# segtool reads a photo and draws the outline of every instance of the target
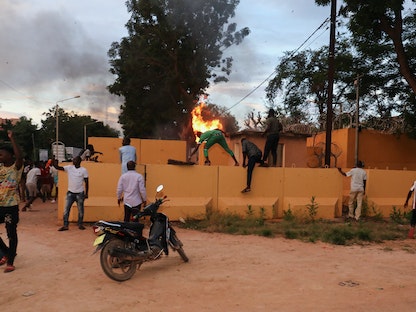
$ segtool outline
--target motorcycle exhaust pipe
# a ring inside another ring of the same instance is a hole
[[[134,251],[122,248],[117,247],[110,250],[109,251],[110,256],[118,258],[122,261],[136,261],[143,260],[147,259],[149,255],[147,251],[134,252]]]

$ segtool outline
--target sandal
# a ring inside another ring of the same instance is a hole
[[[251,189],[247,187],[247,188],[244,189],[240,192],[242,193],[246,193],[251,191]]]
[[[9,273],[15,270],[15,266],[13,265],[7,265],[7,266],[4,271],[4,273]]]
[[[3,256],[0,260],[0,266],[5,264],[7,262],[8,258],[5,256]]]

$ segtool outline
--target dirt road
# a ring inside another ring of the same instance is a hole
[[[18,255],[15,262],[16,271],[4,275],[0,270],[0,309],[7,312],[20,311],[232,311],[416,311],[415,293],[416,289],[415,269],[416,257],[416,240],[410,240],[363,247],[359,246],[335,246],[322,243],[307,243],[279,238],[271,238],[202,233],[195,231],[178,229],[178,234],[190,259],[190,263],[183,263],[175,252],[153,263],[145,263],[131,280],[121,283],[115,282],[106,277],[100,268],[98,255],[92,255],[94,235],[89,224],[84,232],[71,223],[69,232],[57,232],[59,225],[56,216],[57,204],[35,202],[34,212],[20,212]],[[4,223],[0,229],[1,237],[5,238]]]

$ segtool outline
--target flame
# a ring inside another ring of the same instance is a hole
[[[194,108],[191,113],[192,115],[192,126],[194,134],[195,134],[200,131],[202,133],[203,133],[210,130],[219,129],[223,130],[223,126],[220,120],[218,119],[204,120],[210,117],[210,113],[206,106],[204,102],[200,102],[199,105]],[[196,140],[200,139],[197,136]]]

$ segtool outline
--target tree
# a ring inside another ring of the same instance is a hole
[[[58,108],[59,120],[59,141],[64,142],[66,146],[76,147],[80,148],[84,146],[84,126],[89,123],[88,132],[89,136],[110,137],[118,137],[119,133],[118,131],[89,116],[83,115],[79,115],[73,112],[68,113],[62,108]],[[39,131],[39,143],[40,147],[50,149],[52,144],[56,139],[56,126],[55,107],[52,107],[48,112],[43,114],[47,117],[41,121],[41,128]]]
[[[32,123],[32,119],[28,119],[24,116],[19,118],[19,120],[13,125],[10,120],[6,120],[6,122],[1,126],[4,131],[0,134],[0,141],[8,141],[9,139],[7,136],[7,130],[12,130],[14,133],[16,141],[22,150],[23,157],[28,158],[32,158],[34,154],[34,150],[35,148],[33,143],[34,141],[34,135],[37,130],[37,126]]]
[[[262,116],[260,112],[256,112],[253,110],[246,114],[244,121],[244,123],[245,129],[257,131],[262,131],[263,127],[263,125]]]
[[[388,46],[370,46],[365,49],[370,52],[355,49],[350,43],[351,39],[345,34],[339,34],[337,40],[335,59],[336,70],[335,75],[333,101],[335,108],[335,127],[341,127],[345,125],[352,126],[356,108],[356,83],[358,82],[360,101],[360,117],[361,123],[373,127],[377,124],[376,119],[392,118],[392,112],[400,111],[400,103],[408,99],[413,92],[404,83],[398,68],[394,60],[395,56],[393,51]],[[292,119],[294,123],[313,121],[318,122],[318,127],[321,131],[325,129],[327,91],[327,54],[328,48],[324,46],[317,50],[307,50],[294,55],[288,51],[276,68],[276,75],[269,83],[266,89],[268,99],[272,104],[280,95],[283,103],[283,114]],[[317,111],[318,118],[313,118],[310,112]]]
[[[388,44],[391,39],[396,54],[400,72],[411,88],[416,94],[416,76],[414,72],[415,67],[408,53],[409,49],[414,50],[414,27],[411,36],[404,36],[405,34],[410,35],[403,30],[409,25],[407,22],[413,22],[415,17],[414,11],[405,21],[402,16],[402,13],[404,0],[386,0],[382,1],[378,0],[367,1],[349,0],[343,11],[345,16],[348,16],[350,20],[349,27],[356,41],[357,46],[372,44],[381,45]]]
[[[344,0],[344,5],[339,12],[348,19],[348,27],[352,34],[352,41],[361,57],[365,58],[369,57],[378,60],[377,64],[383,64],[387,72],[393,75],[397,72],[401,74],[383,85],[384,92],[388,92],[390,96],[397,91],[396,104],[379,116],[381,118],[391,117],[392,110],[401,114],[401,118],[406,122],[403,127],[411,136],[416,136],[416,129],[414,125],[416,110],[415,96],[416,92],[416,44],[415,40],[416,24],[416,11],[414,7],[414,1],[395,0],[370,0],[366,1],[354,0]],[[316,0],[317,5],[327,5],[332,0]],[[403,18],[404,4],[409,8]],[[404,84],[400,76],[404,78],[408,85]],[[385,58],[386,53],[394,56]]]
[[[223,57],[223,50],[234,44],[239,44],[249,33],[248,27],[238,31],[235,23],[228,24],[228,19],[232,17],[239,0],[128,0],[126,4],[131,17],[126,25],[129,35],[114,43],[108,53],[111,67],[110,72],[116,76],[115,82],[108,87],[111,93],[124,97],[119,120],[125,135],[136,137],[152,137],[156,135],[165,138],[178,138],[180,133],[190,133],[190,114],[197,98],[209,85],[211,81],[215,83],[227,81],[227,76],[231,73],[232,57]]]
[[[23,157],[36,160],[39,154],[39,149],[51,150],[51,144],[56,140],[56,130],[55,107],[53,107],[47,113],[43,113],[47,118],[41,121],[41,128],[31,122],[32,120],[22,116],[16,123],[12,123],[9,119],[0,125],[0,138],[0,142],[8,141],[7,130],[11,130],[15,133],[16,141],[22,149]],[[69,113],[65,112],[66,111],[59,107],[59,140],[65,143],[66,146],[76,147],[80,148],[84,146],[84,126],[89,123],[88,132],[89,136],[106,137],[118,137],[120,132],[94,119],[90,116],[78,115],[73,112]]]
[[[317,50],[311,50],[303,51],[295,55],[288,51],[276,68],[276,76],[269,83],[266,89],[268,100],[272,103],[281,95],[284,115],[290,118],[295,123],[307,123],[314,119],[318,122],[320,131],[325,129],[327,93],[328,47],[325,46]],[[335,76],[335,91],[333,102],[339,105],[344,110],[350,110],[351,102],[355,97],[354,85],[353,82],[358,72],[368,71],[362,61],[354,57],[350,47],[345,40],[337,44],[337,50],[335,56],[335,61],[337,70]],[[318,114],[317,119],[311,116],[312,107],[315,107]]]

